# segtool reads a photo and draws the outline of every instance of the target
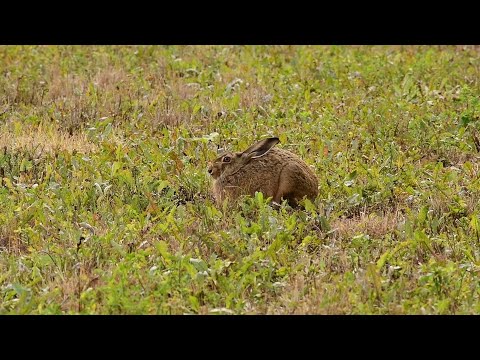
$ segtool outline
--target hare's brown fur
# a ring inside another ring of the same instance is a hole
[[[263,142],[275,139],[272,145],[267,145],[268,149],[257,152],[258,156],[247,159],[247,152],[261,142],[254,145],[244,152],[224,154],[215,160],[209,167],[209,173],[214,177],[213,194],[218,204],[222,203],[225,198],[236,198],[241,195],[254,195],[256,191],[261,192],[267,197],[272,197],[275,202],[279,203],[285,198],[291,206],[295,206],[304,196],[313,201],[318,194],[318,181],[314,172],[301,158],[287,150],[272,147],[278,142],[277,138],[263,140]],[[226,164],[223,160],[226,155],[230,161]]]

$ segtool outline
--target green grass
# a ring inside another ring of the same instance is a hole
[[[377,314],[480,314],[479,136],[480,126],[480,51],[478,47],[446,46],[70,46],[0,46],[0,314],[288,314],[292,313]],[[221,147],[239,151],[266,136],[280,136],[282,148],[293,151],[314,167],[319,179],[319,195],[314,203],[306,201],[304,210],[294,210],[284,203],[277,211],[261,193],[217,208],[211,194],[207,165]]]

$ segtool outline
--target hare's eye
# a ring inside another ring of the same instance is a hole
[[[228,156],[226,156],[223,158],[223,162],[230,162],[231,160],[232,159]]]

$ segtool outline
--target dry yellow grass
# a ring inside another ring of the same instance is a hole
[[[395,230],[402,221],[404,221],[404,216],[398,210],[394,212],[387,212],[380,216],[375,213],[363,214],[347,219],[338,219],[333,222],[331,226],[335,231],[336,236],[342,239],[351,239],[354,235],[363,234],[376,238],[381,238]]]
[[[45,128],[40,125],[36,128],[23,126],[23,130],[20,134],[16,134],[16,131],[10,127],[5,125],[0,128],[0,148],[6,148],[10,151],[19,149],[31,151],[37,151],[40,153],[54,153],[59,151],[63,151],[71,153],[74,151],[87,154],[96,151],[95,144],[89,141],[86,134],[80,132],[70,135],[66,132],[55,128]]]

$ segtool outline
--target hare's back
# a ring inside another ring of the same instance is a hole
[[[268,171],[272,173],[281,172],[282,167],[290,161],[294,160],[295,155],[285,150],[281,149],[273,148],[265,155],[261,157],[254,159],[248,163],[246,167],[249,172],[254,172],[258,174],[262,172]]]

